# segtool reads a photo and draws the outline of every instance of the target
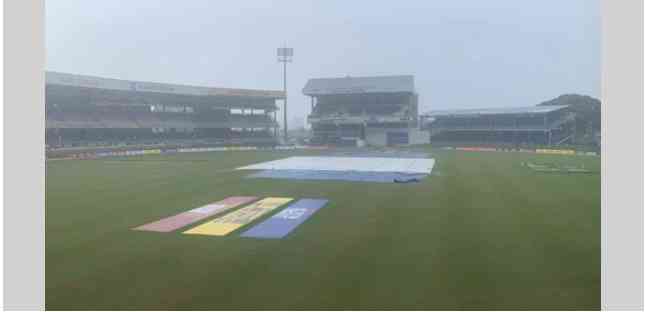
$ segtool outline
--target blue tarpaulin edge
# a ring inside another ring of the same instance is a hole
[[[342,181],[365,182],[396,183],[403,183],[418,182],[428,176],[427,174],[415,174],[395,172],[371,172],[349,171],[310,170],[264,170],[248,175],[247,178],[268,178],[281,179],[304,180],[333,180]]]

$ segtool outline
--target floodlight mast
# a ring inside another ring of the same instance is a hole
[[[283,110],[284,116],[283,114],[284,132],[284,141],[286,144],[288,139],[287,114],[287,63],[292,61],[293,53],[293,48],[287,48],[285,43],[285,47],[277,49],[278,62],[283,63],[283,85],[284,97],[283,101],[284,105]]]

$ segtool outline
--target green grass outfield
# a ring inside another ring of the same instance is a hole
[[[46,309],[372,309],[600,309],[600,175],[537,173],[521,166],[521,162],[584,163],[586,168],[600,170],[600,157],[491,152],[462,152],[441,150],[432,152],[437,161],[432,176],[417,184],[401,184],[245,179],[249,171],[232,171],[237,166],[295,155],[316,154],[303,151],[193,153],[79,161],[48,161],[46,190]],[[247,226],[225,237],[217,237],[131,231],[133,227],[235,195],[321,197],[331,201],[283,240],[263,240],[238,237]]]

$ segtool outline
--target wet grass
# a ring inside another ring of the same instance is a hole
[[[522,162],[580,164],[599,171],[600,158],[489,152],[480,153],[434,150],[436,175],[414,184],[246,179],[248,172],[231,170],[237,166],[315,152],[223,152],[130,157],[122,159],[48,162],[47,166],[46,223],[46,309],[172,309],[289,309],[514,309],[562,309],[591,310],[600,308],[600,175],[543,174],[522,166]],[[238,237],[247,226],[225,237],[213,237],[133,231],[129,228],[235,195],[309,197],[327,198],[331,202],[283,240],[261,240]]]

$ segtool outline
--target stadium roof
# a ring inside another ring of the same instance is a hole
[[[310,96],[321,95],[344,94],[379,93],[414,92],[414,77],[411,75],[401,75],[397,76],[384,76],[362,77],[325,78],[310,79],[303,89],[303,93]]]
[[[432,117],[438,117],[453,116],[458,117],[488,115],[507,115],[530,114],[543,114],[559,110],[567,107],[567,105],[552,105],[548,106],[536,106],[520,107],[498,108],[472,109],[454,110],[443,110],[431,111],[423,116]]]
[[[284,91],[240,89],[205,87],[149,82],[133,81],[74,74],[46,71],[46,85],[58,85],[99,89],[142,92],[183,95],[196,96],[217,96],[240,97],[269,98],[275,99],[284,97]]]

